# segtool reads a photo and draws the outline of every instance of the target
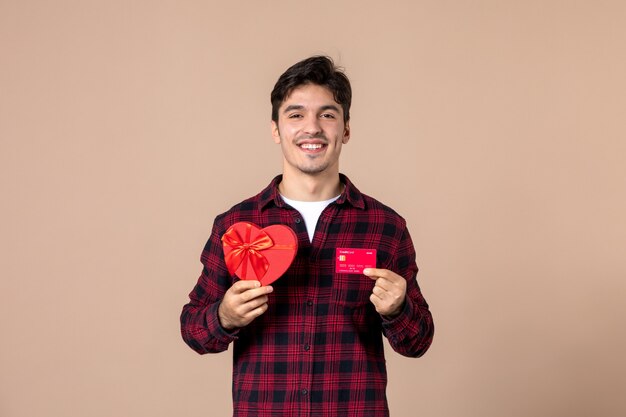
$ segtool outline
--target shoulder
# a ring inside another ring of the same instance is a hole
[[[215,221],[215,225],[221,226],[224,230],[234,223],[240,221],[249,221],[259,213],[259,197],[261,193],[248,198],[234,205],[226,211],[216,216]]]
[[[404,218],[397,212],[393,208],[366,194],[362,194],[363,199],[365,207],[365,211],[375,215],[382,216],[387,219],[391,219],[404,225],[406,222]]]
[[[255,223],[260,218],[262,209],[272,204],[276,199],[277,192],[277,187],[281,180],[282,176],[278,175],[263,189],[259,193],[236,204],[226,211],[218,215],[215,220],[215,224],[223,226],[227,229],[232,224],[239,221],[249,221]]]
[[[392,208],[373,197],[360,191],[350,179],[345,174],[340,174],[341,181],[347,186],[345,192],[347,198],[338,200],[341,203],[347,202],[354,210],[349,211],[359,218],[359,221],[364,221],[371,224],[376,223],[383,225],[384,232],[388,232],[394,229],[395,231],[405,229],[406,225],[405,219]]]
[[[370,233],[378,235],[383,239],[395,242],[401,239],[407,233],[407,224],[405,219],[391,207],[372,197],[366,194],[361,193],[362,208],[353,207],[347,210],[342,218],[346,223],[354,223],[356,227],[366,230]]]

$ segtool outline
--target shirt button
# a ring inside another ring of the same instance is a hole
[[[302,218],[296,218],[295,221],[297,224],[300,224],[302,220],[300,219]]]
[[[304,396],[308,395],[308,390],[306,389],[302,389],[301,392],[302,395]]]
[[[311,350],[310,349],[310,345],[309,344],[305,344],[304,346],[304,350],[307,351]]]
[[[307,302],[307,306],[311,307],[312,305],[313,307],[313,301],[309,300]]]

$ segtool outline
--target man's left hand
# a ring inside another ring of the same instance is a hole
[[[389,317],[397,316],[401,312],[405,302],[406,290],[406,279],[403,277],[387,269],[368,268],[364,269],[363,274],[374,280],[375,284],[370,299],[379,314]]]

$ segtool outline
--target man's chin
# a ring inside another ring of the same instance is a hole
[[[323,173],[327,170],[328,166],[323,166],[321,167],[298,167],[299,171],[303,173],[308,175],[315,176]]]
[[[287,169],[294,172],[311,176],[318,176],[324,174],[333,169],[332,165],[326,162],[320,161],[320,164],[294,163],[288,163],[289,168]]]

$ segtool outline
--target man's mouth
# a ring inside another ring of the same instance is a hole
[[[321,143],[304,143],[299,145],[302,149],[307,150],[318,150],[327,145],[325,145]]]

